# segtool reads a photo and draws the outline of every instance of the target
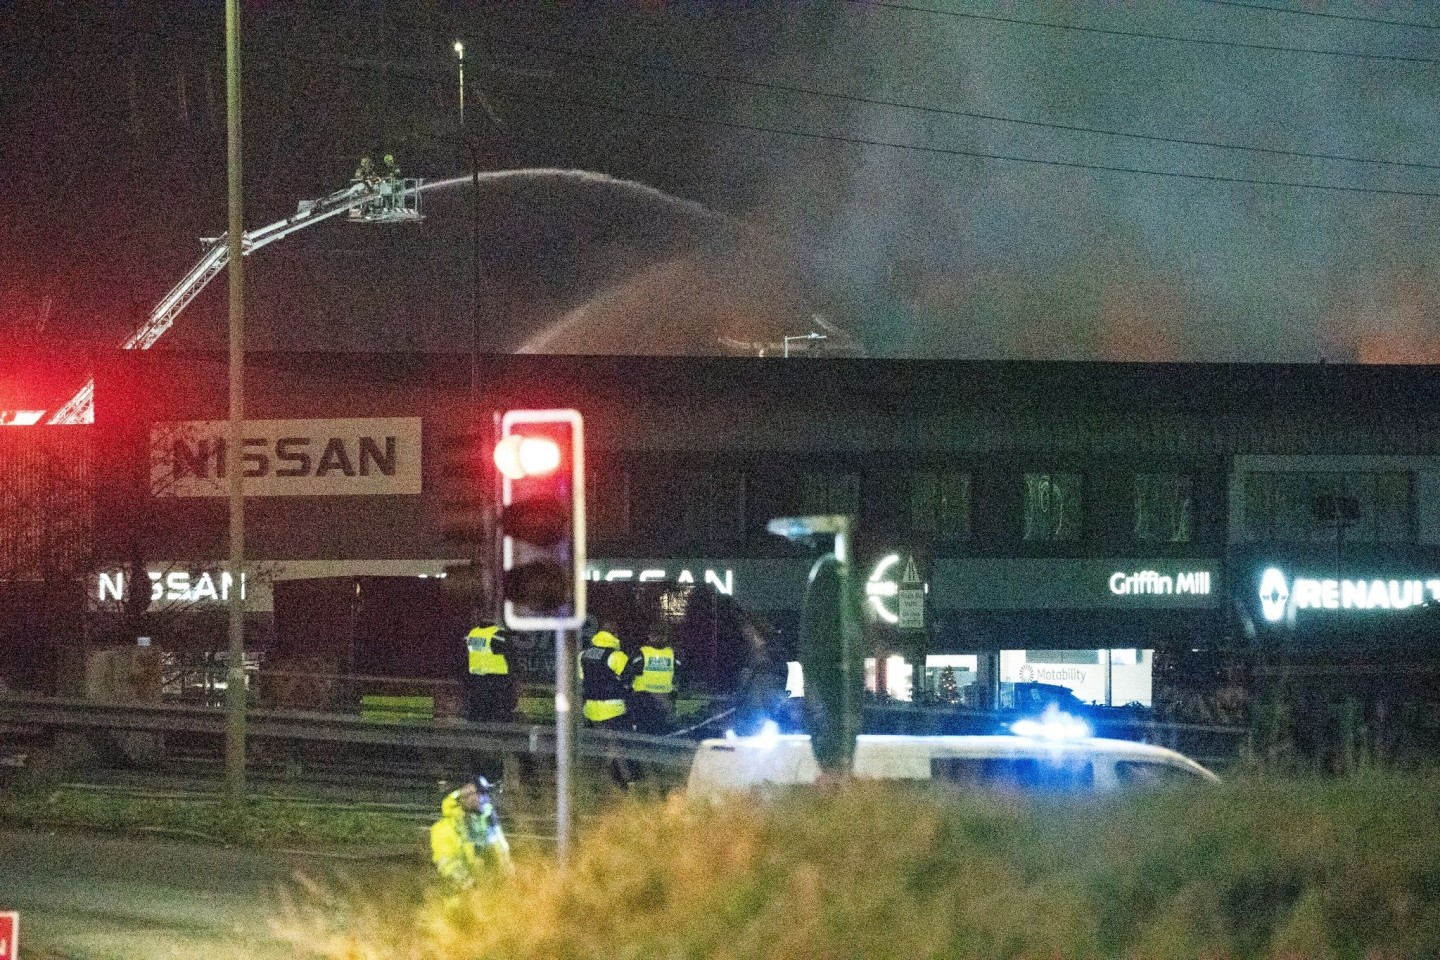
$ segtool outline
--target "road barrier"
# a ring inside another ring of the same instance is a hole
[[[348,715],[272,710],[247,711],[247,738],[319,743],[441,749],[464,753],[554,755],[554,726],[438,720],[431,722],[401,722]],[[12,696],[0,698],[0,727],[36,735],[62,731],[115,731],[183,734],[224,737],[226,717],[220,708],[167,705],[110,704],[85,700]],[[658,766],[689,769],[696,743],[684,739],[584,729],[579,731],[575,747],[579,755],[603,758],[618,754],[629,760]]]

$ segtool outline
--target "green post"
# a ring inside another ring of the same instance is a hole
[[[862,649],[861,606],[859,590],[850,565],[829,554],[821,558],[812,569],[803,607],[800,637],[800,654],[805,676],[807,724],[818,763],[829,772],[848,771],[856,740],[861,730],[863,667],[860,655]]]

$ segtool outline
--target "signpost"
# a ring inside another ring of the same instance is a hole
[[[20,921],[18,912],[0,912],[0,960],[16,960],[19,956],[19,937]]]
[[[924,601],[925,595],[924,584],[919,574],[913,557],[907,557],[898,590],[897,604],[898,628],[903,631],[916,631],[924,629]]]

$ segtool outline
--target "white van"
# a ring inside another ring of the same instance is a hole
[[[1137,742],[1088,737],[1059,740],[1040,737],[995,735],[977,736],[903,736],[865,735],[858,737],[853,762],[854,775],[861,778],[947,782],[961,787],[994,788],[1035,792],[1100,792],[1153,785],[1218,782],[1216,774],[1173,750]],[[808,735],[760,736],[707,739],[700,744],[690,772],[688,793],[713,798],[766,785],[808,784],[817,781],[820,772]]]

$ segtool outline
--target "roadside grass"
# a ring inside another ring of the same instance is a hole
[[[1372,773],[1344,780],[1247,778],[1215,787],[1161,790],[1127,797],[1026,799],[876,783],[845,783],[781,793],[773,801],[744,796],[712,808],[683,798],[625,802],[585,830],[567,871],[538,856],[521,860],[516,874],[456,899],[359,899],[315,890],[311,901],[290,905],[279,922],[301,955],[348,960],[404,956],[416,960],[613,956],[631,958],[1063,958],[1386,960],[1435,956],[1440,947],[1440,775]]]
[[[46,791],[9,791],[0,796],[0,826],[30,829],[85,829],[130,833],[149,833],[211,843],[262,848],[396,847],[413,847],[417,858],[425,856],[427,820],[412,814],[264,797],[249,798],[236,807],[217,797],[150,794],[60,786]]]

